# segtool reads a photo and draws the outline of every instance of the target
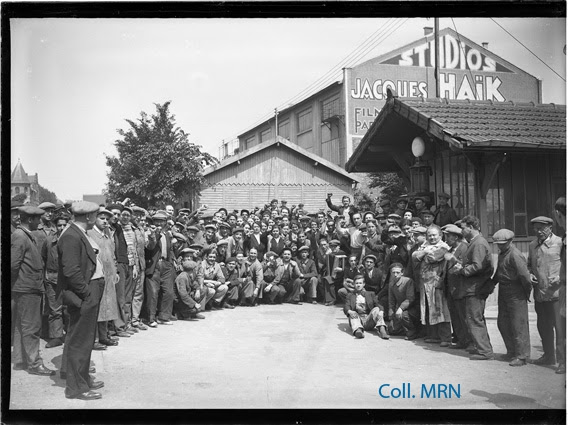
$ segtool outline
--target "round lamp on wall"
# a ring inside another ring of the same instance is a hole
[[[425,151],[425,144],[424,140],[420,137],[415,137],[412,142],[411,148],[413,155],[417,158],[421,157],[424,155]]]

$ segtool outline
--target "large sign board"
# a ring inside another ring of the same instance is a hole
[[[360,138],[365,134],[384,105],[388,88],[394,89],[399,97],[432,98],[436,97],[434,66],[435,45],[433,39],[415,43],[407,48],[364,63],[351,69],[346,79],[348,117],[347,130],[352,137]],[[464,39],[451,30],[444,30],[440,36],[440,97],[450,99],[531,102],[539,103],[540,99],[540,89],[539,80],[492,54],[486,50]]]

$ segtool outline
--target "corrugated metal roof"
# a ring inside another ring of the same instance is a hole
[[[522,145],[526,147],[545,147],[566,149],[566,105],[524,103],[481,101],[464,101],[440,99],[395,99],[422,115],[435,120],[449,136],[463,143],[466,148],[478,146],[495,146],[512,147]]]

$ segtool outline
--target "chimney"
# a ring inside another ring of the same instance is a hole
[[[433,33],[433,29],[434,28],[426,26],[428,27],[423,27],[424,31],[424,36],[426,36]]]
[[[488,49],[488,42],[483,42],[482,45],[483,48]]]

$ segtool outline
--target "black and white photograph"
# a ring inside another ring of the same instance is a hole
[[[524,410],[556,412],[547,423],[566,422],[566,7],[556,15],[512,17],[437,13],[422,17],[391,13],[337,16],[319,10],[312,15],[217,15],[212,5],[207,16],[161,14],[158,5],[151,16],[39,13],[3,18],[3,130],[4,182],[10,172],[10,272],[3,266],[3,298],[3,411],[111,410],[164,411],[175,409],[348,409],[412,411],[430,409],[478,411]],[[4,183],[3,211],[7,217],[7,188]],[[7,242],[7,221],[1,225]]]

